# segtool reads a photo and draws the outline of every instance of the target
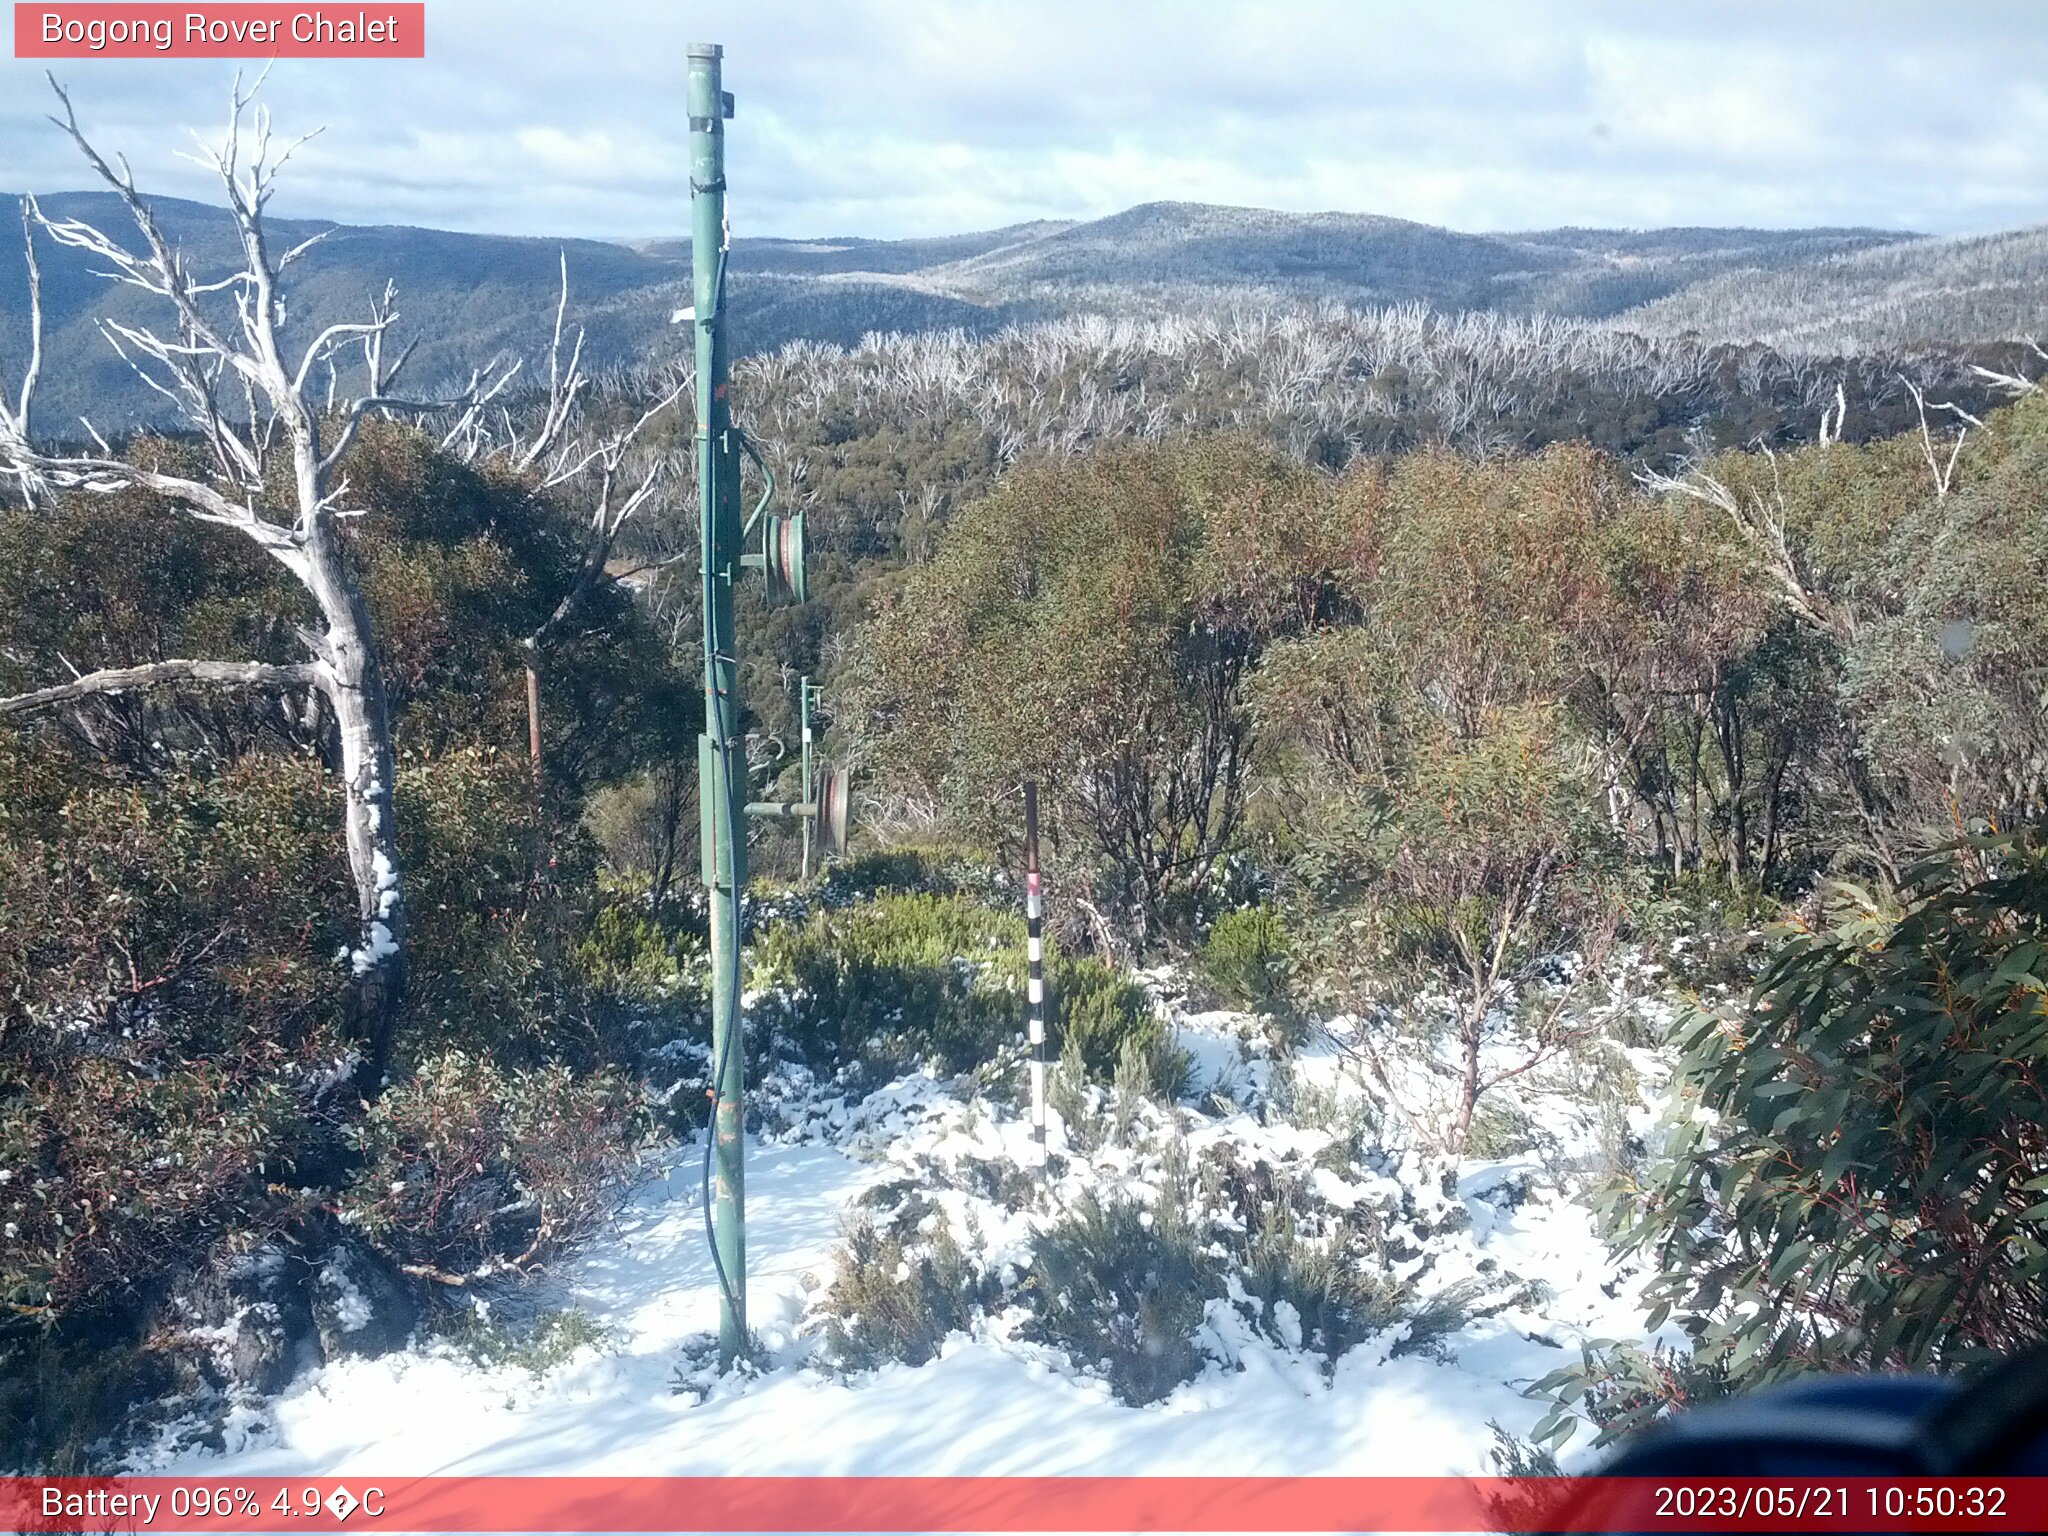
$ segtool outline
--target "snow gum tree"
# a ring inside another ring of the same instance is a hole
[[[1570,989],[1556,989],[1525,1027],[1531,1048],[1510,1062],[1489,1059],[1515,980],[1550,953],[1603,951],[1614,929],[1613,840],[1599,818],[1598,760],[1575,732],[1565,702],[1602,646],[1611,601],[1598,548],[1633,507],[1627,487],[1589,450],[1564,447],[1527,461],[1476,463],[1442,451],[1413,456],[1382,483],[1370,468],[1351,476],[1350,501],[1372,509],[1372,536],[1346,577],[1361,619],[1285,639],[1267,650],[1250,688],[1252,714],[1261,731],[1262,773],[1298,889],[1337,920],[1322,931],[1323,971],[1344,988],[1441,977],[1454,996],[1458,1085],[1443,1133],[1448,1149],[1464,1147],[1480,1100],[1493,1087],[1538,1065],[1571,1042]]]
[[[204,157],[222,184],[241,247],[242,265],[226,275],[202,276],[170,242],[123,158],[106,159],[81,130],[67,93],[52,82],[62,114],[54,119],[130,213],[142,248],[136,250],[81,220],[50,218],[30,198],[22,205],[31,301],[29,360],[12,400],[0,393],[0,468],[31,507],[50,504],[53,491],[112,492],[132,487],[155,493],[172,512],[243,535],[290,573],[311,600],[319,620],[298,630],[306,659],[290,664],[184,657],[100,670],[0,701],[0,716],[19,715],[93,696],[175,685],[279,690],[330,714],[339,747],[348,862],[357,898],[357,941],[343,953],[354,987],[352,1012],[365,1085],[375,1085],[386,1061],[406,975],[406,894],[393,813],[394,758],[391,717],[367,603],[343,533],[344,521],[361,515],[340,468],[364,418],[373,413],[452,411],[454,441],[513,376],[511,368],[473,375],[466,388],[445,399],[402,399],[390,392],[411,348],[387,356],[385,341],[398,317],[389,287],[361,322],[332,324],[288,353],[286,274],[321,238],[274,250],[264,220],[277,174],[303,140],[273,149],[269,115],[237,81],[225,137]],[[42,348],[36,236],[87,255],[110,280],[154,296],[166,315],[159,329],[103,318],[101,333],[148,385],[169,401],[212,460],[203,473],[172,473],[141,451],[120,455],[87,423],[96,452],[39,447],[30,422]],[[344,372],[356,379],[352,393],[338,396]]]
[[[950,526],[937,555],[885,602],[853,642],[862,659],[843,698],[879,764],[970,834],[1000,845],[1018,818],[1008,798],[1023,777],[1039,779],[1053,858],[1074,861],[1078,879],[1057,888],[1092,892],[1093,928],[1073,927],[1106,948],[1144,947],[1185,917],[1211,883],[1243,820],[1251,747],[1243,687],[1264,645],[1317,619],[1340,600],[1327,575],[1342,559],[1343,527],[1321,479],[1244,438],[1179,445],[1122,445],[1020,468]]]

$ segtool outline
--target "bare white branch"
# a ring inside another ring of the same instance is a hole
[[[1938,500],[1945,500],[1950,491],[1960,453],[1968,434],[1968,424],[1977,420],[1952,404],[1938,403],[1935,409],[1947,409],[1964,418],[1966,425],[1959,428],[1949,447],[1945,462],[1938,455],[1928,418],[1929,404],[1920,386],[1902,376],[1902,381],[1915,402],[1923,454],[1933,476]]]
[[[1847,404],[1844,384],[1838,381],[1836,387],[1835,402],[1831,410],[1824,408],[1819,424],[1817,441],[1823,445],[1839,442],[1846,422]]]
[[[28,411],[40,346],[40,296],[30,232],[32,365],[19,401],[0,411],[0,470],[32,492],[45,485],[101,493],[136,487],[155,492],[191,519],[237,530],[292,572],[319,611],[320,625],[298,630],[311,659],[291,668],[253,662],[168,662],[96,673],[0,703],[1,715],[167,682],[313,687],[324,697],[338,741],[348,858],[357,893],[361,946],[351,953],[360,985],[365,1061],[382,1065],[404,976],[406,919],[391,794],[396,776],[390,719],[365,600],[336,529],[347,484],[330,482],[358,422],[368,409],[435,410],[464,405],[472,413],[509,380],[511,371],[473,377],[468,392],[449,401],[402,401],[389,394],[381,340],[396,317],[389,287],[367,321],[327,327],[288,370],[279,349],[286,307],[279,275],[317,242],[317,236],[273,256],[263,215],[279,170],[303,139],[274,154],[268,108],[248,113],[255,94],[236,78],[224,142],[207,157],[221,180],[243,257],[240,269],[216,280],[199,280],[168,241],[123,158],[107,159],[86,139],[66,91],[51,79],[62,113],[53,119],[122,202],[142,236],[144,251],[132,251],[82,220],[48,218],[30,201],[24,213],[57,244],[85,252],[111,280],[166,300],[174,323],[162,329],[104,318],[100,330],[121,358],[211,444],[217,466],[214,483],[125,461],[90,427],[98,454],[45,454],[32,444]],[[323,411],[308,398],[309,381],[341,349],[360,344],[369,379],[331,450],[322,452]],[[219,387],[230,376],[240,385],[240,421],[220,408]],[[291,490],[279,498],[272,447],[289,452]],[[224,298],[233,304],[232,324],[217,317]]]
[[[312,664],[279,665],[253,662],[197,660],[170,660],[127,668],[107,669],[76,677],[71,682],[0,699],[0,718],[54,707],[90,696],[131,692],[172,684],[241,687],[289,688],[310,686],[319,682],[318,669]]]
[[[1787,607],[1803,620],[1828,633],[1845,639],[1854,629],[1853,617],[1813,591],[1802,575],[1787,533],[1784,499],[1775,455],[1766,447],[1762,449],[1773,470],[1774,489],[1769,499],[1759,494],[1738,495],[1730,485],[1698,467],[1678,475],[1647,470],[1637,473],[1638,483],[1651,493],[1680,495],[1712,507],[1727,515],[1758,561],[1758,567],[1777,588]]]

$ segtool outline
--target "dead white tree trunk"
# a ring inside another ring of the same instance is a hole
[[[63,115],[55,120],[128,210],[145,246],[136,254],[84,221],[50,219],[29,199],[24,213],[51,241],[91,255],[114,282],[144,290],[167,305],[169,326],[161,331],[103,318],[100,331],[147,385],[169,400],[211,449],[215,466],[206,480],[169,475],[123,461],[85,421],[101,451],[97,455],[49,454],[36,448],[30,423],[41,322],[31,231],[31,362],[15,402],[0,401],[0,472],[15,479],[32,505],[54,488],[105,492],[135,485],[156,492],[185,516],[240,532],[293,574],[318,608],[320,625],[299,631],[310,660],[295,668],[195,660],[110,670],[0,702],[0,716],[57,705],[93,692],[116,692],[168,683],[315,688],[333,712],[339,735],[347,856],[357,895],[358,942],[346,951],[364,1086],[373,1091],[387,1061],[406,976],[407,914],[393,807],[394,758],[391,723],[368,607],[340,533],[341,520],[356,515],[338,468],[368,412],[459,410],[453,439],[510,380],[512,369],[473,374],[466,389],[447,399],[401,400],[387,393],[405,357],[386,367],[383,340],[396,318],[389,289],[366,322],[329,325],[290,364],[283,349],[283,276],[321,237],[273,253],[264,218],[276,175],[302,140],[272,154],[269,115],[237,79],[224,141],[204,157],[221,179],[241,246],[242,265],[228,276],[202,280],[168,241],[123,159],[111,165],[82,133],[67,93],[52,81]],[[361,356],[362,392],[336,405],[337,361]],[[277,502],[271,470],[288,453],[290,502]],[[311,393],[317,379],[327,397],[316,404]],[[221,404],[228,391],[241,414]],[[333,413],[332,443],[322,439]]]
[[[1973,365],[1971,371],[1989,384],[2017,398],[2040,392],[2045,386],[2039,379],[2031,380],[2021,375],[2005,373]],[[2048,349],[2044,349],[2036,339],[2028,338],[2025,344],[2040,362],[2048,363]]]

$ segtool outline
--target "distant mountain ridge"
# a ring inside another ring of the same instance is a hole
[[[1872,228],[1576,230],[1472,234],[1366,213],[1297,213],[1160,201],[1090,221],[1045,220],[956,235],[899,240],[735,238],[730,265],[737,348],[758,351],[798,338],[854,345],[867,331],[969,330],[1079,313],[1152,313],[1325,302],[1364,307],[1400,304],[1608,320],[1655,335],[1683,332],[1815,348],[1869,333],[1878,345],[1977,340],[2048,327],[2048,229],[1955,242]],[[422,383],[461,374],[500,351],[535,357],[547,341],[562,255],[569,260],[573,315],[588,331],[586,354],[596,367],[643,364],[681,352],[669,315],[687,302],[689,241],[663,238],[613,242],[461,234],[423,228],[276,220],[280,241],[331,232],[296,269],[290,332],[304,339],[335,319],[354,318],[389,277],[398,284],[403,333],[423,337],[415,374]],[[47,367],[39,414],[50,430],[65,430],[83,413],[107,429],[155,418],[162,406],[96,332],[99,314],[138,323],[151,315],[148,297],[92,277],[78,254],[43,243]],[[225,212],[196,202],[156,199],[163,226],[204,272],[226,272],[236,257]],[[20,252],[0,243],[0,357],[17,371],[25,340],[26,283]],[[44,196],[49,214],[91,220],[118,238],[133,238],[116,198],[96,192]]]
[[[1367,306],[1420,301],[1445,309],[1539,310],[1599,319],[1623,306],[1600,295],[1616,276],[1669,290],[1739,262],[1778,266],[1907,239],[1897,232],[1866,230],[1618,232],[1559,230],[1528,234],[1466,234],[1385,216],[1339,213],[1300,214],[1184,203],[1153,203],[931,268],[918,275],[940,291],[991,301],[1118,286],[1181,284],[1210,289],[1240,284],[1283,286],[1306,296]]]
[[[845,236],[798,240],[774,238],[740,238],[734,242],[734,255],[746,270],[796,276],[836,275],[853,272],[898,274],[967,259],[1074,228],[1074,221],[1038,221],[960,235],[889,240]],[[620,242],[644,254],[677,261],[688,261],[691,241],[684,237]]]
[[[1715,338],[1767,344],[1781,350],[1855,352],[1909,346],[1931,339],[2048,338],[2048,226],[1983,236],[1919,239],[1841,253],[1811,264],[1772,271],[1719,274],[1622,314],[1616,322],[1652,335],[1699,334]]]

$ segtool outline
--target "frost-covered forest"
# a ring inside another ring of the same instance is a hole
[[[359,321],[294,329],[280,304],[301,250],[252,243],[232,314],[152,228],[147,204],[103,161],[127,235],[29,209],[30,252],[110,261],[161,313],[111,332],[181,413],[182,427],[81,443],[39,431],[33,357],[10,335],[0,409],[0,1465],[293,1471],[1463,1471],[1572,1464],[1659,1413],[1816,1369],[1961,1369],[2046,1336],[2048,927],[2048,355],[2021,341],[1890,351],[1702,342],[1675,308],[1655,339],[1585,320],[1330,303],[791,342],[735,369],[735,410],[814,542],[809,604],[742,596],[743,676],[762,794],[791,788],[796,679],[823,683],[823,750],[857,775],[854,846],[806,880],[788,830],[756,829],[746,913],[753,1350],[721,1376],[698,1176],[710,1050],[693,776],[701,704],[687,375],[584,364],[573,269],[526,368],[415,391],[389,293]],[[1041,1162],[1026,1124],[1019,783],[1040,784],[1049,913],[1053,1131]],[[260,225],[269,161],[223,164],[243,228]],[[1887,245],[1830,259],[1879,272]]]

